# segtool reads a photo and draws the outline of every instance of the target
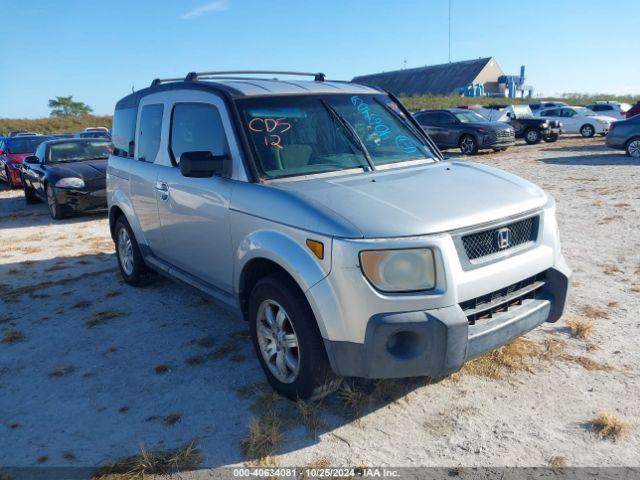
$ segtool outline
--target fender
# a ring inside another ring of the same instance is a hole
[[[305,294],[314,285],[327,276],[330,272],[331,259],[330,255],[331,247],[330,240],[325,239],[325,257],[323,261],[316,260],[311,251],[304,247],[304,240],[300,241],[285,233],[271,230],[258,230],[248,235],[239,243],[236,253],[236,267],[234,271],[234,290],[239,295],[242,275],[247,264],[252,260],[258,258],[270,260],[282,267],[297,283]]]

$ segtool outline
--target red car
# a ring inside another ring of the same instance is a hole
[[[19,136],[4,138],[0,140],[0,178],[9,183],[11,188],[16,188],[22,186],[20,171],[20,167],[24,158],[33,155],[38,146],[44,141],[49,139],[49,136],[40,135],[31,135],[27,136]]]
[[[638,101],[633,107],[626,112],[624,114],[627,119],[640,114],[640,101]]]

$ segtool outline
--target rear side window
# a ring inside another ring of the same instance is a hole
[[[122,157],[133,157],[136,120],[137,108],[128,108],[124,109],[116,110],[114,114],[112,132],[112,141],[114,148],[113,154]]]
[[[138,160],[154,163],[159,148],[162,125],[163,111],[164,108],[162,104],[145,105],[141,110],[138,140]]]
[[[219,112],[215,106],[207,104],[176,104],[173,110],[171,122],[171,138],[170,150],[174,163],[179,164],[181,155],[186,152],[197,151],[208,151],[215,155],[222,155],[228,153],[227,141]]]

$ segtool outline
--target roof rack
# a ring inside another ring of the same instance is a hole
[[[235,71],[221,71],[199,72],[189,72],[186,77],[180,78],[154,79],[151,84],[152,87],[166,82],[187,81],[196,81],[201,79],[226,78],[243,79],[246,77],[230,77],[230,75],[280,75],[303,76],[310,76],[314,77],[314,81],[323,82],[326,78],[326,74],[319,72],[302,72],[288,71],[266,70],[239,70]]]

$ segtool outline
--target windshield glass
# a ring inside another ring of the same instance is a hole
[[[465,112],[454,112],[454,114],[459,121],[463,123],[485,123],[489,121],[477,113],[470,111]]]
[[[573,110],[577,112],[578,115],[587,116],[594,116],[598,114],[595,112],[585,107],[573,107]]]
[[[110,143],[105,141],[91,141],[87,142],[56,143],[49,146],[49,162],[55,163],[58,162],[70,162],[88,160],[105,159],[109,156],[111,149]]]
[[[533,113],[528,105],[512,105],[512,107],[513,111],[518,118],[533,117]]]
[[[436,159],[435,155],[418,135],[413,132],[405,123],[395,104],[385,95],[328,95],[316,96],[269,97],[241,99],[237,101],[243,124],[255,153],[260,172],[270,178],[321,173],[357,168],[364,170],[371,169],[369,161],[375,166],[415,160]]]
[[[13,137],[6,140],[9,153],[14,154],[20,154],[33,153],[42,142],[50,138],[46,136],[25,136],[23,137]]]

